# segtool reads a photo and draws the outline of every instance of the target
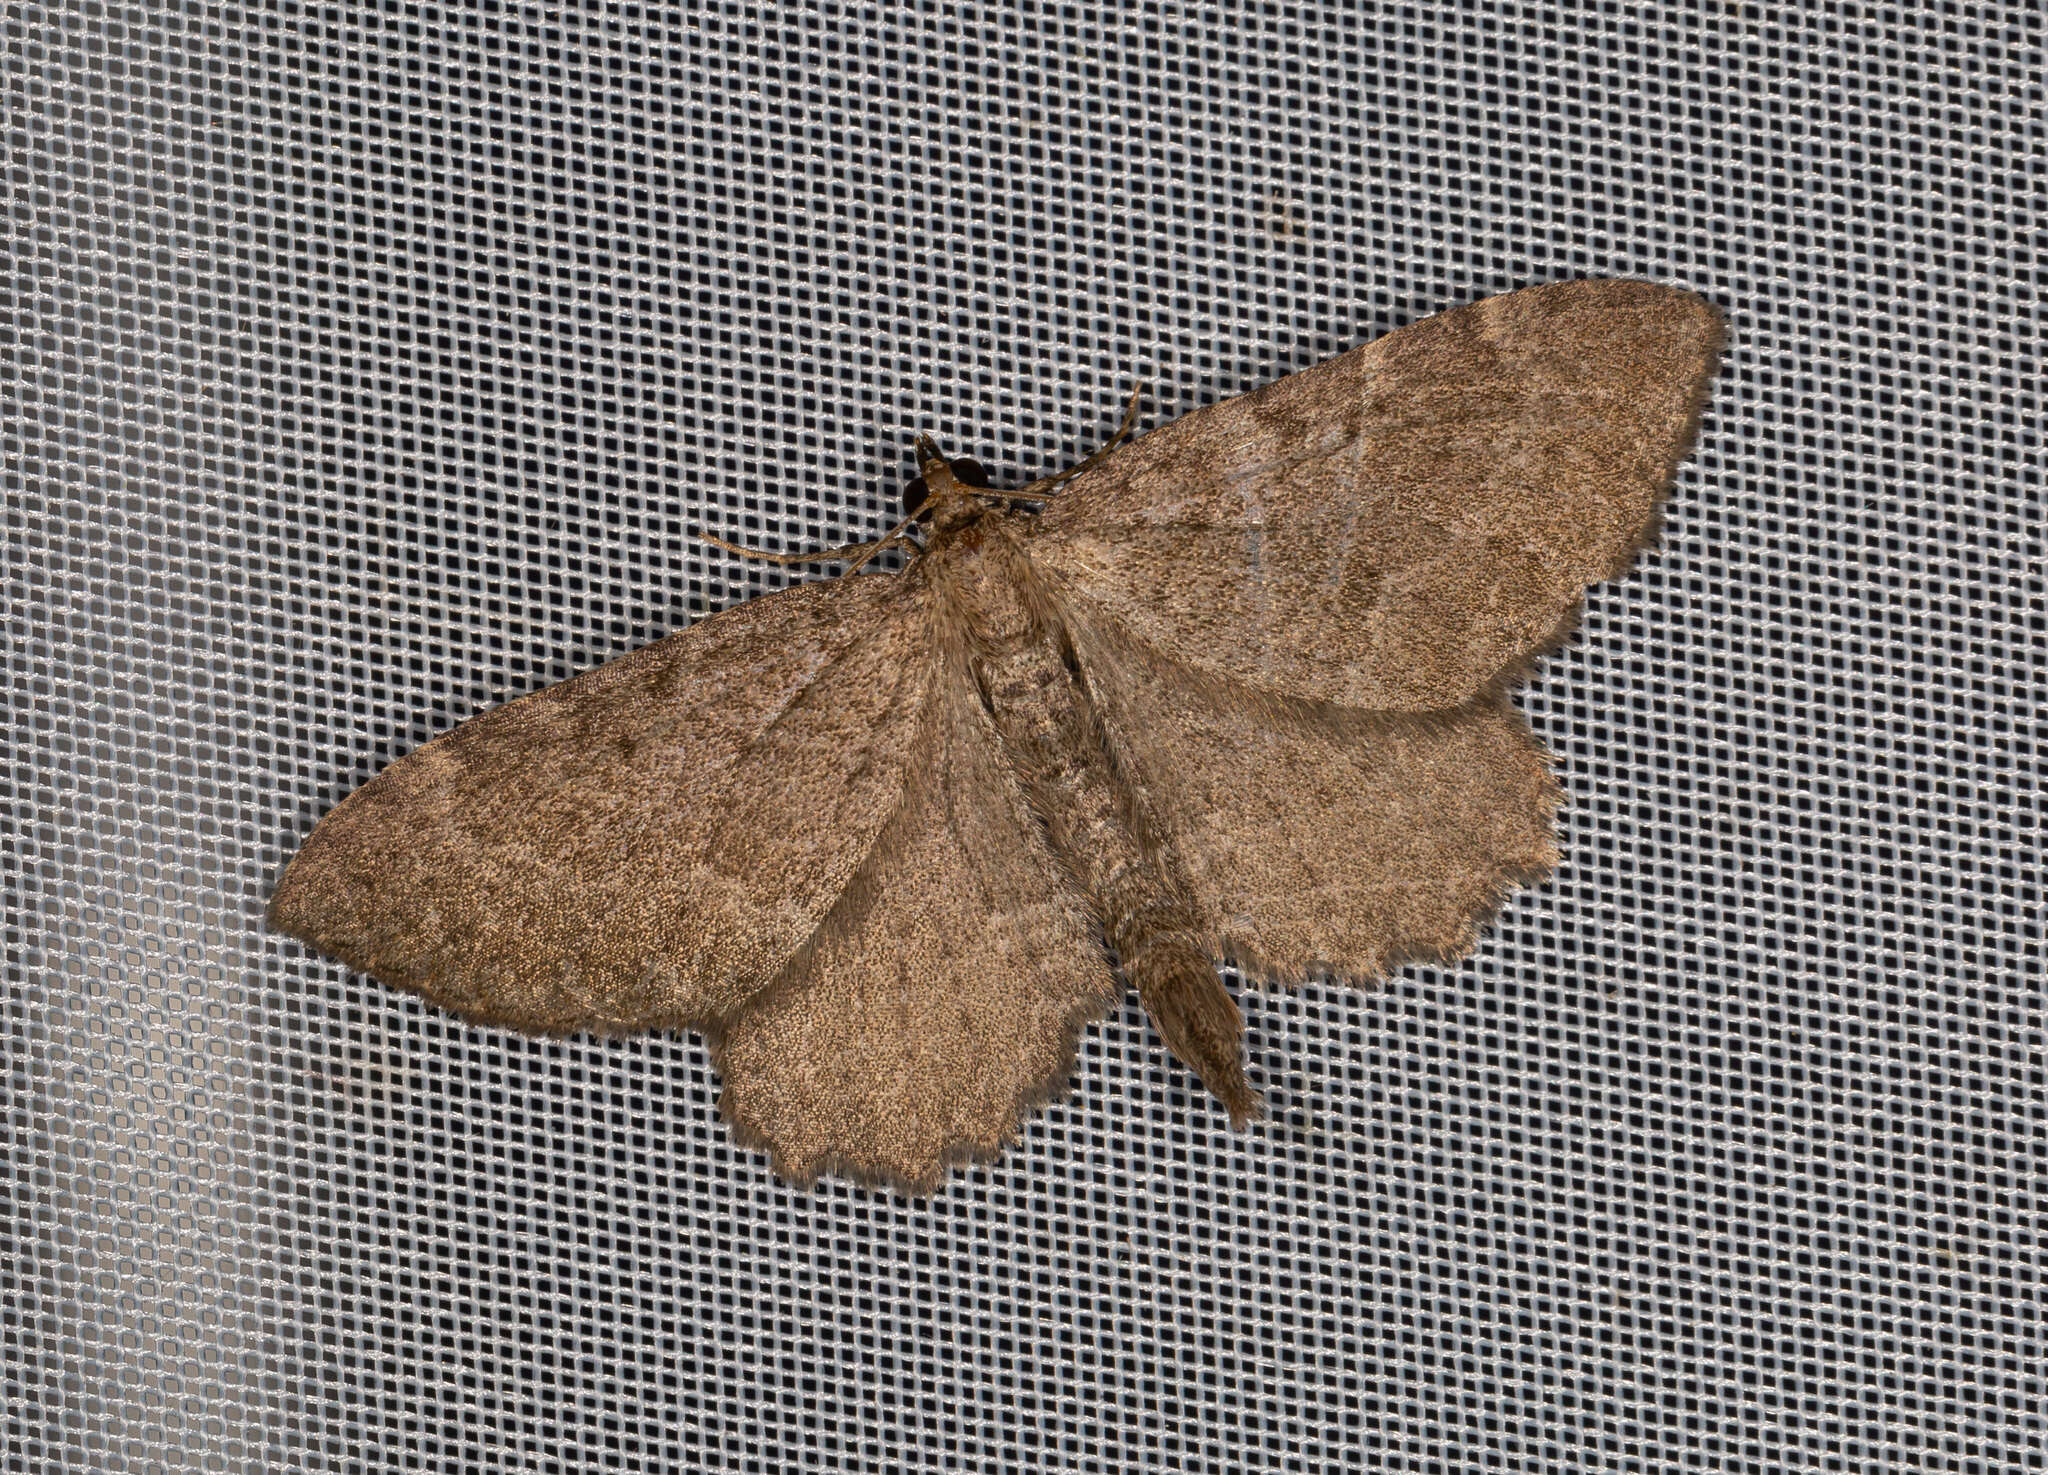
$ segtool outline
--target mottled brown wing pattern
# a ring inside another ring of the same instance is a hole
[[[949,651],[930,694],[929,747],[920,778],[817,934],[782,975],[717,1031],[715,1057],[724,1080],[723,1108],[743,1141],[767,1146],[781,1175],[803,1183],[826,1171],[929,1193],[948,1164],[991,1157],[1014,1136],[1023,1109],[1062,1090],[1072,1072],[1078,1031],[1111,1007],[1123,988],[1108,964],[1096,925],[1050,851],[956,649]]]
[[[877,575],[793,588],[733,607],[602,667],[479,715],[387,768],[323,819],[280,880],[269,907],[273,924],[360,969],[474,1019],[545,1033],[704,1026],[729,1012],[775,974],[829,911],[900,802],[931,675],[930,615],[915,581]]]
[[[1352,982],[1376,981],[1410,960],[1446,962],[1470,951],[1478,922],[1496,909],[1511,887],[1541,878],[1554,866],[1555,781],[1521,718],[1496,695],[1451,712],[1389,715],[1355,713],[1262,692],[1193,670],[1144,647],[1126,632],[1069,619],[1077,655],[1118,764],[1190,887],[1213,951],[1256,976],[1285,984],[1324,974]]]
[[[1156,1017],[1238,1016],[1201,959],[1202,946],[1273,978],[1378,978],[1406,959],[1458,957],[1508,886],[1549,870],[1555,789],[1540,752],[1501,694],[1508,675],[1564,627],[1588,582],[1616,573],[1640,544],[1693,429],[1719,338],[1718,318],[1698,297],[1638,283],[1584,282],[1534,289],[1452,311],[1257,392],[1165,426],[1089,468],[1033,520],[961,488],[933,450],[923,464],[936,498],[925,552],[909,571],[807,585],[735,607],[609,665],[475,718],[389,768],[324,818],[276,887],[272,922],[353,965],[475,1019],[546,1033],[696,1027],[712,1040],[734,1128],[797,1181],[828,1171],[928,1192],[949,1163],[991,1156],[1072,1070],[1076,1032],[1119,994],[1101,939],[1109,930]],[[1208,1067],[1235,1062],[1236,1034],[1193,1051]]]
[[[1240,398],[1197,411],[1153,431],[1078,478],[1044,509],[1030,555],[1067,594],[1186,666],[1266,690],[1370,711],[1455,709],[1564,631],[1588,583],[1617,574],[1651,533],[1654,510],[1691,440],[1720,341],[1719,316],[1697,295],[1638,282],[1585,280],[1529,289],[1446,312]]]

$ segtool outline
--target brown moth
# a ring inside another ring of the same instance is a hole
[[[709,1039],[734,1130],[795,1182],[829,1171],[925,1194],[951,1163],[995,1156],[1029,1107],[1066,1089],[1079,1033],[1134,984],[1163,1041],[1241,1125],[1260,1110],[1242,1063],[1242,1020],[1215,962],[1273,981],[1379,979],[1408,959],[1455,960],[1508,890],[1552,869],[1555,783],[1505,689],[1574,620],[1586,587],[1627,567],[1693,437],[1721,340],[1718,315],[1697,295],[1631,281],[1575,281],[1524,290],[1443,313],[1250,394],[1197,411],[1020,493],[980,491],[921,439],[922,541],[901,573],[853,573],[742,603],[595,670],[479,715],[386,769],[321,821],[276,886],[272,924],[379,979],[475,1020],[543,1034],[694,1029]]]

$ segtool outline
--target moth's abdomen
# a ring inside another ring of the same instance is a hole
[[[1164,1043],[1225,1106],[1236,1126],[1260,1115],[1260,1101],[1247,1082],[1241,1060],[1243,1021],[1239,1009],[1222,984],[1209,957],[1183,933],[1157,935],[1139,944],[1136,953],[1119,952],[1123,969],[1139,990],[1140,998]]]
[[[990,562],[976,561],[981,566],[957,584],[972,641],[970,663],[978,690],[1055,852],[1083,894],[1167,1046],[1241,1122],[1257,1113],[1258,1102],[1246,1081],[1241,1062],[1242,1019],[1202,943],[1186,881],[1145,837],[1150,827],[1139,802],[1113,764],[1101,723],[1071,660],[1065,633],[1031,598],[1028,569],[1012,568],[1013,578],[990,577]]]

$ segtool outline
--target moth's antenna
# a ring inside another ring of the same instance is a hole
[[[1146,386],[1143,381],[1137,381],[1131,390],[1121,422],[1109,440],[1081,461],[1061,472],[1032,482],[1023,487],[997,494],[1005,497],[1024,500],[1045,500],[1044,493],[1080,475],[1100,463],[1132,435],[1136,422],[1139,404]]]
[[[736,544],[700,530],[691,530],[691,536],[743,557],[788,566],[847,560],[861,554],[860,562],[854,565],[856,569],[898,536],[905,524],[900,524],[882,539],[846,545],[837,548],[792,554],[780,554]]]
[[[899,540],[909,542],[913,548],[922,548],[912,540],[904,539],[903,534],[924,512],[932,500],[929,494],[910,515],[899,522],[880,539],[849,544],[830,549],[791,554],[778,554],[733,543],[701,530],[691,530],[691,536],[740,556],[784,566],[791,566],[858,559],[845,571],[849,575],[858,571],[880,552]],[[937,449],[928,436],[919,436],[920,453],[929,448],[931,456],[938,457]]]

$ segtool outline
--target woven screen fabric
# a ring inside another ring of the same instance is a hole
[[[7,741],[0,1325],[6,1471],[1755,1471],[2044,1469],[2043,1190],[2048,1111],[2041,907],[2044,600],[2042,393],[2043,20],[2034,5],[1134,6],[69,4],[0,17],[0,436]],[[268,888],[318,816],[382,766],[471,714],[817,570],[782,570],[695,542],[695,528],[776,550],[872,537],[895,514],[920,429],[1017,483],[1085,455],[1142,378],[1152,425],[1477,296],[1573,276],[1638,276],[1705,292],[1729,318],[1726,364],[1655,547],[1518,696],[1560,766],[1562,870],[1511,901],[1470,959],[1365,990],[1240,988],[1268,1120],[1238,1135],[1160,1050],[1134,1000],[1084,1038],[1075,1087],[1004,1156],[919,1203],[830,1181],[801,1193],[729,1141],[700,1039],[541,1041],[469,1026],[265,931]]]

